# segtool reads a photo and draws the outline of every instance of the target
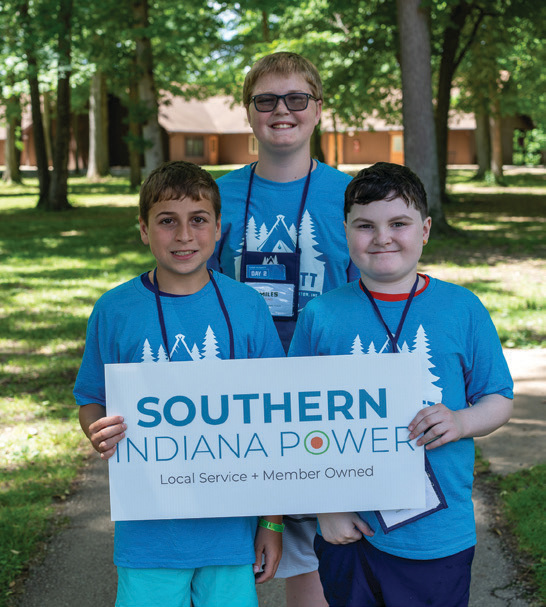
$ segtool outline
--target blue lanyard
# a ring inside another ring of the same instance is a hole
[[[360,286],[372,305],[376,313],[386,330],[390,341],[393,353],[397,352],[398,348],[397,344],[408,312],[416,291],[419,279],[419,276],[417,276],[409,295],[396,331],[396,334],[393,336],[391,331],[384,319],[373,297],[360,278]]]
[[[313,164],[313,159],[311,158],[310,164],[303,191],[296,225],[297,229],[296,234],[296,252],[299,251],[299,234],[301,221],[309,189]],[[247,248],[247,240],[246,236],[248,215],[251,197],[252,188],[257,162],[256,162],[251,165],[251,169],[245,207],[245,216],[243,226],[243,240],[242,253],[246,252]]]
[[[164,345],[169,362],[171,361],[171,357],[169,348],[167,335],[160,295],[159,285],[157,279],[157,269],[155,267],[153,277],[153,285],[159,321]],[[230,347],[230,359],[234,359],[234,338],[232,326],[224,301],[213,275],[212,271],[208,270],[214,288],[228,328]]]

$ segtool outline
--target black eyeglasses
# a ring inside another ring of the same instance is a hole
[[[307,93],[290,93],[283,95],[278,95],[270,93],[264,93],[251,97],[250,101],[254,103],[255,109],[259,112],[271,112],[276,108],[280,99],[284,101],[286,108],[290,111],[304,111],[308,106],[309,99],[317,101],[319,100],[312,95]]]

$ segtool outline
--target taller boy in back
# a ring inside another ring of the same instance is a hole
[[[308,304],[300,316],[289,354],[295,356],[352,354],[364,357],[386,352],[409,352],[421,358],[423,369],[423,408],[409,424],[410,438],[425,446],[429,462],[448,506],[386,533],[374,512],[319,514],[320,533],[315,537],[315,549],[319,558],[319,574],[330,606],[359,607],[377,606],[396,607],[462,607],[468,604],[471,566],[476,538],[471,495],[473,478],[474,446],[472,437],[487,435],[509,420],[512,408],[512,382],[495,328],[488,313],[476,296],[466,289],[417,273],[417,265],[430,233],[431,220],[428,216],[425,190],[417,176],[407,167],[386,163],[379,163],[358,173],[346,190],[345,201],[346,234],[351,258],[361,272],[361,279],[324,295]]]
[[[106,417],[104,364],[112,363],[195,361],[204,358],[247,358],[284,356],[281,344],[263,298],[251,289],[215,272],[209,272],[206,265],[220,235],[220,197],[216,183],[206,171],[191,163],[169,162],[153,171],[141,187],[139,221],[142,241],[150,247],[157,267],[108,292],[99,299],[89,320],[84,356],[74,390],[82,428],[104,460],[112,456],[126,429],[122,417]],[[258,530],[256,516],[211,519],[157,520],[116,522],[114,560],[118,568],[118,586],[117,607],[155,607],[159,606],[196,607],[257,607],[254,572],[259,583],[273,577],[281,552],[280,517],[261,518]],[[260,573],[262,556],[266,557],[264,571]]]
[[[313,132],[321,117],[323,92],[321,78],[316,68],[309,60],[295,53],[279,52],[264,57],[256,62],[246,76],[243,89],[243,100],[249,122],[258,143],[258,161],[226,175],[218,180],[223,204],[222,235],[214,255],[215,267],[228,275],[250,285],[261,293],[268,303],[285,350],[289,347],[299,311],[313,298],[358,277],[357,269],[350,262],[343,229],[342,199],[350,176],[311,158],[310,142]],[[290,516],[284,518],[286,525],[283,556],[277,575],[287,578],[287,607],[321,607],[325,604],[317,573],[317,560],[311,546],[317,524],[313,516]]]

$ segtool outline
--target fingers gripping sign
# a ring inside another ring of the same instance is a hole
[[[416,444],[419,446],[424,446],[428,450],[434,449],[447,443],[457,441],[464,436],[463,426],[460,415],[461,411],[453,411],[448,408],[442,403],[439,403],[422,409],[409,424],[408,428],[410,432],[409,438],[412,440],[419,437]]]
[[[127,426],[122,416],[105,416],[105,407],[96,403],[89,404],[80,406],[79,415],[80,425],[89,439],[93,447],[100,455],[102,459],[107,460],[115,453],[117,444],[125,437],[125,433]]]
[[[101,458],[107,460],[115,453],[117,443],[125,437],[125,431],[128,427],[124,422],[123,417],[119,416],[105,417],[98,420],[89,426],[90,440],[95,450],[100,454]]]

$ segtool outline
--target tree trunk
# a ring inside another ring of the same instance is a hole
[[[146,118],[142,126],[142,133],[146,143],[146,147],[144,151],[145,167],[145,173],[149,173],[163,162],[163,153],[161,132],[158,120],[158,104],[153,71],[153,56],[150,38],[140,32],[147,30],[148,24],[148,0],[136,0],[133,5],[135,24],[138,33],[136,37],[136,61],[139,73],[138,88],[140,104]]]
[[[82,158],[79,132],[80,114],[73,112],[72,115],[71,125],[72,133],[72,139],[70,143],[69,152],[72,151],[74,160],[74,175],[80,175],[80,161]]]
[[[99,70],[93,74],[90,87],[89,118],[89,152],[87,178],[91,180],[97,180],[109,174],[108,130],[108,112],[106,78],[102,72]]]
[[[421,0],[397,0],[397,8],[400,39],[403,105],[404,146],[405,164],[420,177],[427,193],[430,214],[432,218],[433,233],[437,234],[447,232],[449,227],[444,217],[440,195],[438,163],[432,96],[430,38],[428,16],[424,9],[420,8]]]
[[[6,129],[5,152],[5,162],[6,168],[3,175],[3,180],[8,183],[22,183],[22,179],[19,164],[19,160],[20,156],[17,149],[17,137],[20,130],[20,119],[21,109],[19,96],[12,96],[6,100]]]
[[[52,113],[51,92],[48,90],[44,91],[42,96],[43,100],[43,125],[48,164],[52,166],[53,164],[53,147],[54,149],[52,130]]]
[[[447,174],[449,114],[451,95],[451,90],[453,78],[460,59],[457,55],[459,47],[462,30],[470,13],[471,9],[466,1],[463,0],[451,10],[449,24],[444,33],[441,61],[439,70],[437,99],[435,115],[440,195],[443,201],[447,200],[446,188]]]
[[[129,135],[128,140],[130,167],[130,180],[131,188],[136,189],[140,186],[142,180],[141,167],[141,149],[139,143],[142,139],[142,135],[140,129],[140,125],[135,116],[136,111],[139,105],[138,92],[138,85],[135,78],[131,76],[129,84]]]
[[[321,143],[322,140],[321,135],[321,124],[320,120],[313,132],[311,143],[311,155],[318,160],[323,163],[325,162],[325,158]]]
[[[70,118],[71,30],[72,0],[60,0],[58,20],[59,30],[58,48],[59,62],[57,93],[57,114],[54,153],[54,168],[46,210],[57,211],[72,207],[68,201],[68,164],[70,140]]]
[[[27,61],[28,71],[28,78],[31,102],[31,109],[37,169],[39,184],[39,196],[37,206],[39,207],[45,204],[49,193],[50,177],[41,108],[40,95],[38,76],[38,66],[34,44],[34,39],[32,32],[31,23],[28,12],[28,0],[23,0],[19,6],[23,33],[24,47]]]
[[[332,117],[334,136],[334,167],[337,168],[339,164],[339,142],[337,126],[336,114],[333,112]]]
[[[491,166],[491,142],[489,124],[489,116],[483,107],[482,109],[475,111],[476,125],[475,137],[476,139],[476,150],[478,169],[476,176],[477,179],[484,179]]]
[[[270,42],[269,29],[269,20],[267,11],[263,10],[262,11],[262,33],[263,41],[266,42]]]
[[[491,170],[496,183],[504,185],[503,165],[502,142],[502,124],[498,97],[492,98],[492,112],[489,118],[490,131],[491,135]]]

